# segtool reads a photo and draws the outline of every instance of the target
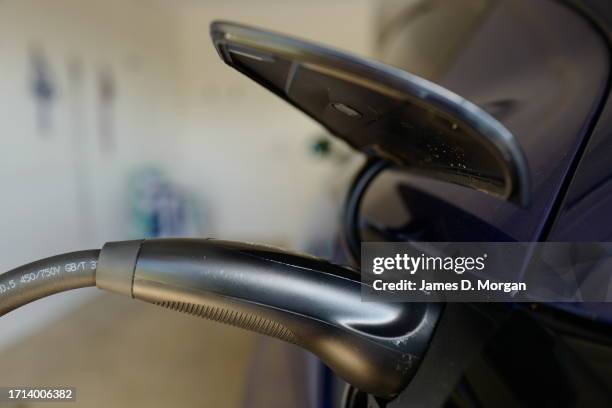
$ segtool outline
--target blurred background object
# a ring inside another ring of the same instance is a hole
[[[194,201],[188,192],[183,190],[167,177],[162,170],[153,165],[143,167],[135,170],[129,175],[126,187],[127,203],[129,214],[129,229],[128,236],[134,239],[164,237],[193,237],[204,236],[203,232],[212,230],[210,225],[202,225],[201,213],[205,212],[204,204]],[[210,223],[213,218],[206,215],[205,220]]]
[[[479,27],[482,19],[496,4],[496,0],[463,0],[459,1],[431,0],[383,0],[377,9],[375,36],[374,41],[375,57],[388,63],[435,82],[440,80],[452,66],[465,44]]]

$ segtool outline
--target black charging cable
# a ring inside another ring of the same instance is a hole
[[[21,306],[41,298],[72,289],[94,286],[96,285],[96,270],[100,250],[86,250],[68,253],[47,258],[16,268],[0,275],[0,316],[5,314]]]
[[[361,261],[361,243],[362,241],[360,219],[360,212],[362,200],[372,181],[384,170],[390,167],[391,163],[388,161],[376,158],[370,158],[363,166],[356,175],[349,189],[344,214],[344,239],[350,258],[354,265],[360,265]]]

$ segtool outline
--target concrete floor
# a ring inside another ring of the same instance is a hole
[[[77,403],[37,403],[2,405],[9,407],[52,406],[85,407],[236,407],[245,405],[246,381],[256,336],[246,331],[201,319],[111,294],[102,294],[68,317],[0,353],[0,386],[75,386],[77,391]],[[292,396],[284,395],[285,401]]]

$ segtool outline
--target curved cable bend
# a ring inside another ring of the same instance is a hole
[[[354,265],[359,265],[361,260],[361,236],[359,222],[360,214],[359,214],[361,202],[372,181],[383,171],[391,166],[391,162],[376,158],[370,158],[357,173],[349,190],[345,205],[344,216],[344,238],[348,253]]]

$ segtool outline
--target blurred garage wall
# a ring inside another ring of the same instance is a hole
[[[71,250],[98,247],[107,239],[119,239],[125,237],[125,180],[129,170],[147,162],[155,162],[162,166],[173,165],[180,156],[180,148],[170,136],[179,134],[178,107],[177,21],[167,9],[155,4],[116,0],[94,1],[68,0],[39,1],[29,0],[0,1],[0,232],[0,271],[46,256]],[[90,296],[95,288],[54,297],[36,303],[0,319],[0,345],[6,344],[51,322]],[[108,128],[101,128],[103,101],[100,89],[103,75],[111,78],[106,90],[112,110],[107,114]]]
[[[126,170],[142,162],[157,161],[165,165],[175,163],[180,154],[180,147],[172,136],[179,134],[178,105],[177,22],[163,7],[144,6],[138,2],[114,0],[97,1],[63,0],[44,1],[13,0],[0,2],[0,129],[1,135],[0,170],[0,227],[5,236],[0,243],[1,263],[5,267],[52,253],[78,248],[99,246],[103,239],[122,236],[121,196]],[[114,91],[113,110],[109,125],[112,140],[105,145],[99,124],[101,105],[98,79],[106,70],[112,77]],[[48,124],[38,124],[38,109],[42,99],[35,89],[41,82],[50,88],[45,108]],[[43,60],[37,66],[35,59]]]

